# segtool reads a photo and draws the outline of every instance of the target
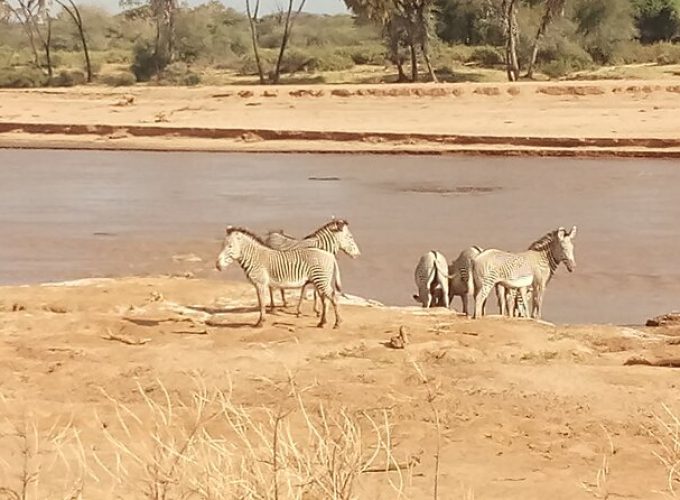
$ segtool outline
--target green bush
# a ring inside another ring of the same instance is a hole
[[[83,71],[76,69],[63,69],[49,81],[50,86],[61,87],[71,87],[77,85],[82,85],[86,83],[86,77]]]
[[[126,71],[118,71],[114,72],[99,75],[99,80],[103,83],[107,85],[115,87],[124,86],[130,86],[134,85],[137,81],[135,76],[132,72]]]
[[[25,66],[26,67],[10,67],[0,68],[0,88],[32,88],[45,86],[48,82],[48,77],[43,71],[37,68]]]
[[[191,86],[199,84],[201,80],[200,75],[191,71],[187,64],[180,62],[176,62],[168,65],[163,71],[160,76],[161,76],[159,83],[169,85]]]
[[[474,48],[468,59],[468,62],[475,62],[484,66],[495,66],[501,64],[503,64],[504,60],[503,54],[499,50],[494,47],[488,46],[480,46]]]
[[[307,68],[308,71],[340,71],[352,68],[355,64],[352,58],[346,54],[339,52],[334,53],[325,53],[311,56],[311,60]]]
[[[457,62],[458,63],[464,63],[470,60],[473,52],[474,48],[466,45],[440,45],[438,48],[438,59],[445,63]]]
[[[381,66],[385,64],[385,51],[384,47],[377,45],[370,45],[366,44],[358,47],[354,47],[345,51],[346,53],[356,65],[370,65]]]
[[[134,45],[133,52],[133,62],[131,69],[137,80],[143,82],[148,81],[154,76],[158,74],[168,65],[169,61],[167,55],[162,53],[156,53],[153,42],[147,40],[143,40]]]

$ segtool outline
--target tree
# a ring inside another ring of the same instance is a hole
[[[260,0],[256,0],[255,8],[253,13],[251,13],[250,0],[246,0],[246,9],[249,22],[252,43],[260,84],[265,84],[265,77],[259,53],[259,47],[257,35],[257,29],[256,25],[257,21],[260,4]]]
[[[9,2],[4,2],[5,8],[10,11],[21,25],[26,33],[28,39],[34,56],[34,63],[37,67],[41,67],[36,41],[40,44],[45,55],[45,64],[49,78],[51,79],[53,75],[53,68],[51,56],[51,46],[52,24],[50,15],[45,6],[44,0],[17,0],[17,7],[10,5]]]
[[[68,0],[70,7],[68,6],[60,0],[55,0],[67,13],[70,16],[77,27],[82,45],[84,55],[86,64],[87,82],[91,84],[93,75],[90,57],[82,19],[79,9],[73,0]]]
[[[293,15],[294,0],[289,0],[284,25],[284,30],[281,41],[280,48],[275,68],[272,78],[273,84],[278,84],[280,80],[281,65],[285,51],[287,47],[294,22],[301,12],[307,0],[301,0],[298,8]]]
[[[434,36],[434,14],[435,0],[344,0],[347,7],[356,15],[361,18],[367,19],[379,25],[387,35],[388,47],[391,55],[396,54],[395,50],[402,44],[408,47],[411,60],[411,81],[418,81],[418,50],[420,50],[427,66],[431,81],[437,81],[431,62],[430,53],[430,39]],[[400,58],[396,58],[396,63],[400,78],[403,74]]]
[[[544,12],[533,43],[531,54],[526,76],[529,78],[533,78],[533,71],[537,57],[540,43],[546,31],[548,26],[556,16],[563,14],[566,0],[545,0]]]
[[[680,0],[633,0],[633,4],[635,12],[636,23],[639,33],[639,38],[642,43],[653,43],[661,41],[671,41],[676,35],[680,35]]]
[[[519,36],[519,29],[516,14],[516,0],[502,0],[503,21],[505,36],[505,59],[507,76],[509,81],[513,82],[518,80],[520,71],[519,62],[517,55],[517,43]]]

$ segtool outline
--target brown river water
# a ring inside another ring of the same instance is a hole
[[[233,267],[220,276],[213,268],[225,224],[242,225],[257,231],[281,228],[302,237],[333,216],[347,218],[363,255],[356,261],[340,256],[344,291],[396,305],[413,305],[413,270],[421,253],[436,248],[452,260],[463,247],[473,244],[510,250],[524,250],[531,242],[555,227],[577,225],[576,251],[577,269],[570,275],[563,266],[548,287],[543,317],[556,322],[596,322],[638,324],[653,315],[680,308],[680,162],[651,160],[604,160],[342,155],[280,155],[22,150],[0,150],[0,284],[47,282],[84,277],[185,272],[217,279],[244,279],[241,270]]]

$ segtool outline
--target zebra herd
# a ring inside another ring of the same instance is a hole
[[[475,304],[474,319],[484,315],[486,302],[491,292],[495,289],[501,314],[512,316],[516,314],[541,318],[545,289],[560,264],[564,263],[569,272],[574,271],[575,265],[573,241],[576,235],[576,225],[568,231],[562,227],[549,232],[531,244],[525,252],[513,253],[495,249],[483,249],[477,246],[467,247],[449,267],[446,259],[440,252],[432,250],[421,257],[415,270],[415,278],[418,294],[413,297],[425,307],[439,306],[448,308],[456,295],[461,297],[464,313],[468,315],[468,296],[474,295]]]
[[[560,264],[564,262],[570,273],[575,267],[573,240],[577,232],[575,225],[569,232],[561,227],[548,233],[530,245],[527,251],[515,253],[473,246],[463,250],[455,261],[448,265],[445,257],[439,251],[431,251],[421,257],[414,273],[419,294],[413,296],[423,307],[442,306],[448,308],[456,295],[461,297],[464,313],[468,316],[468,296],[474,294],[475,304],[474,318],[483,316],[485,304],[492,290],[496,290],[501,314],[513,316],[517,313],[541,317],[544,290]],[[321,317],[317,326],[322,327],[327,323],[328,301],[333,306],[336,329],[341,323],[336,292],[341,292],[341,280],[336,256],[341,250],[354,259],[361,254],[346,220],[333,219],[299,241],[282,230],[268,232],[264,239],[246,228],[228,226],[222,249],[217,258],[216,266],[221,272],[235,260],[244,271],[247,278],[256,289],[260,317],[255,326],[263,326],[265,316],[265,295],[268,290],[271,313],[275,309],[274,290],[280,290],[283,306],[287,306],[285,289],[301,289],[296,312],[299,316],[307,285],[312,284],[314,288],[314,311]],[[317,298],[322,305],[317,312]]]

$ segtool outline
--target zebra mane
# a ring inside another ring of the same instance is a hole
[[[312,233],[304,237],[303,239],[314,237],[320,232],[325,229],[328,229],[335,232],[340,231],[346,226],[348,226],[348,221],[341,219],[333,219],[317,229]]]
[[[535,241],[530,245],[528,249],[538,251],[546,250],[551,244],[551,243],[557,239],[557,233],[561,230],[565,229],[561,227],[556,229],[549,232],[540,238]]]
[[[235,232],[239,232],[250,237],[262,245],[268,247],[261,237],[249,229],[242,227],[238,227],[228,226],[226,229],[226,234],[229,235]]]
[[[274,234],[277,234],[285,237],[291,239],[296,239],[295,237],[287,233],[282,229],[277,229],[279,230],[270,230],[266,233],[268,237]]]

